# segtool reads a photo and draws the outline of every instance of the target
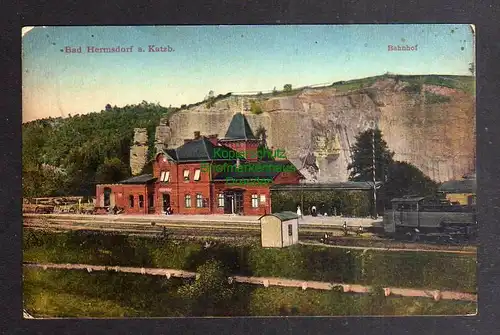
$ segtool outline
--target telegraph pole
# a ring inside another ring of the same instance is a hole
[[[374,212],[375,218],[377,218],[378,217],[377,206],[376,183],[376,168],[375,147],[375,128],[372,128],[372,166],[373,186],[373,192]]]

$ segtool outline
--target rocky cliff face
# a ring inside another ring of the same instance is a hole
[[[130,163],[131,171],[132,175],[136,175],[140,174],[147,161],[148,145],[148,137],[146,128],[134,128],[134,137],[133,144],[130,150]]]
[[[409,84],[392,79],[377,80],[369,87],[342,93],[331,87],[325,88],[305,89],[294,95],[277,97],[233,96],[218,101],[210,108],[204,104],[170,115],[169,120],[163,119],[156,131],[156,148],[172,148],[182,145],[185,138],[192,138],[195,131],[200,131],[202,135],[217,134],[223,138],[234,113],[241,112],[245,114],[254,132],[260,127],[265,127],[268,146],[285,150],[287,156],[304,174],[309,182],[334,182],[348,180],[347,166],[350,162],[350,147],[354,144],[356,135],[365,130],[376,125],[380,128],[391,150],[395,152],[395,159],[412,163],[434,180],[443,181],[459,177],[475,169],[475,118],[474,97],[462,90],[430,85],[422,85],[419,91],[413,93],[407,89]],[[250,100],[254,100],[264,111],[257,116],[250,111]]]

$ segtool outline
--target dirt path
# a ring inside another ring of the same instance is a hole
[[[425,252],[448,253],[469,255],[477,255],[477,252],[472,250],[452,250],[440,249],[408,248],[392,248],[394,247],[389,248],[371,247],[354,246],[336,245],[327,244],[312,242],[303,242],[299,241],[299,244],[306,245],[322,246],[334,248],[351,249],[358,250],[362,250],[366,251],[371,250],[394,252],[397,251],[402,252],[400,251],[409,252]]]
[[[304,290],[308,289],[331,290],[335,288],[340,289],[346,293],[366,293],[370,292],[370,286],[366,286],[354,284],[307,281],[280,278],[266,277],[256,277],[232,276],[227,279],[229,283],[235,282],[242,283],[262,285],[265,287],[273,286],[290,287],[298,287]],[[186,278],[199,278],[199,274],[192,272],[175,269],[159,268],[143,268],[133,267],[103,266],[83,264],[63,264],[47,263],[43,264],[37,263],[24,263],[24,267],[40,268],[45,269],[85,270],[90,273],[94,271],[109,271],[131,273],[146,275],[164,276],[170,279],[171,277]],[[447,300],[456,300],[477,302],[477,295],[468,293],[433,290],[427,290],[407,288],[397,288],[389,287],[384,289],[385,296],[393,295],[400,296],[432,298],[437,301],[442,299]]]

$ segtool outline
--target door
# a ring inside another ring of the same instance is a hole
[[[233,212],[233,193],[231,192],[224,192],[224,214],[232,214]]]
[[[393,222],[394,222],[396,226],[400,225],[403,223],[403,219],[404,205],[402,204],[397,204],[393,210]]]
[[[167,193],[163,193],[162,198],[162,208],[163,212],[166,212],[168,208],[169,206],[170,208],[170,195]]]
[[[154,193],[150,193],[152,192],[148,193],[148,213],[151,214],[155,212],[154,203]]]
[[[111,195],[112,191],[111,188],[106,187],[105,189],[104,187],[104,201],[103,203],[104,207],[108,207],[111,206]]]
[[[240,192],[235,192],[235,214],[243,214],[243,192],[239,191]]]
[[[243,214],[243,191],[227,191],[225,192],[224,193],[224,214]]]

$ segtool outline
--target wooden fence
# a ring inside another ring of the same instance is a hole
[[[338,289],[346,293],[369,293],[372,287],[354,284],[337,283],[310,281],[305,281],[289,279],[266,277],[256,277],[232,276],[227,278],[229,283],[235,282],[240,283],[263,285],[265,287],[274,286],[303,288],[303,290],[310,289],[327,290]],[[164,276],[170,279],[171,277],[184,278],[200,278],[198,273],[175,269],[157,268],[121,267],[117,266],[104,266],[81,264],[63,264],[47,263],[43,264],[37,263],[24,263],[24,267],[30,267],[41,268],[45,270],[50,269],[81,270],[85,270],[90,273],[94,271],[111,271],[147,275]],[[477,302],[477,295],[468,293],[446,291],[388,287],[383,289],[385,296],[396,295],[394,296],[423,297],[431,298],[437,301],[442,300],[455,300]]]

